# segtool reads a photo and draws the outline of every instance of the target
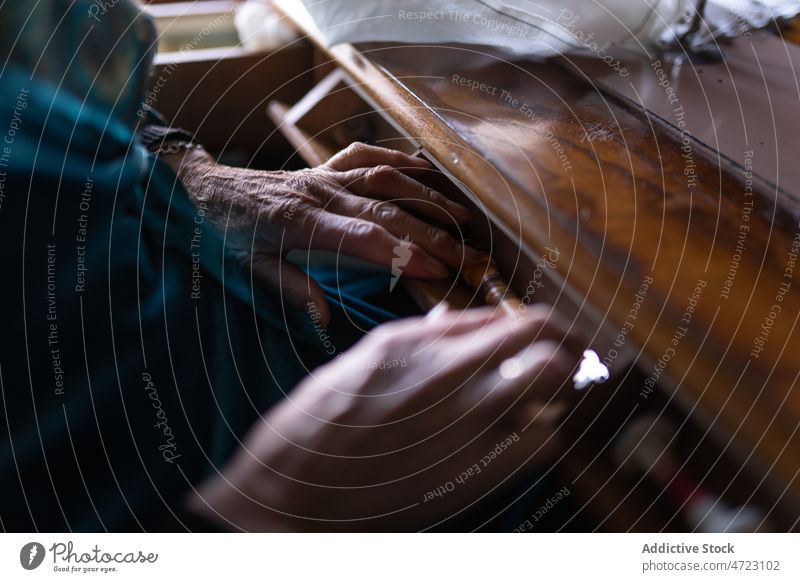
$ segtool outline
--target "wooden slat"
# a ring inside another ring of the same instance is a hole
[[[332,71],[316,84],[312,90],[310,91],[287,112],[285,118],[285,123],[291,125],[297,125],[302,118],[310,112],[313,108],[319,104],[320,100],[331,93],[335,87],[343,82],[343,75],[341,69],[336,68]]]
[[[258,151],[273,159],[286,154],[282,140],[273,142],[265,140],[264,111],[269,100],[276,99],[285,102],[293,102],[303,96],[312,86],[311,74],[298,72],[309,71],[313,61],[313,49],[309,43],[299,42],[270,53],[256,52],[234,47],[157,55],[147,102],[178,127],[184,127],[194,132],[209,151],[218,152],[234,148],[244,148],[254,152]]]
[[[278,101],[271,101],[268,107],[268,115],[272,121],[295,149],[298,154],[306,163],[313,167],[322,164],[326,161],[335,153],[318,141],[314,140],[305,132],[296,125],[290,123],[286,123],[286,119],[289,115],[291,109],[286,105]]]

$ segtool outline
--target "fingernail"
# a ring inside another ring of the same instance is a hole
[[[442,278],[447,276],[449,273],[449,269],[442,263],[436,259],[430,256],[426,256],[424,262],[425,267],[433,276]]]

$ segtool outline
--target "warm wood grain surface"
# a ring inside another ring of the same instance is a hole
[[[550,64],[505,61],[461,47],[339,46],[329,53],[366,92],[472,192],[480,207],[532,258],[556,248],[561,256],[554,267],[564,282],[563,291],[585,298],[601,326],[626,330],[625,344],[636,346],[644,376],[654,378],[702,424],[717,435],[725,449],[756,469],[784,500],[800,498],[800,438],[797,434],[800,405],[797,320],[800,313],[800,283],[792,243],[798,240],[798,207],[779,193],[746,189],[745,177],[696,147],[686,148],[648,115],[627,108],[561,68]],[[635,319],[630,318],[638,292],[651,280]],[[469,90],[458,79],[478,82],[479,89]],[[639,400],[648,400],[645,382]]]

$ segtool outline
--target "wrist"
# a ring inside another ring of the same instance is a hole
[[[146,125],[140,128],[137,133],[140,141],[150,153],[166,163],[177,175],[192,197],[199,193],[203,175],[215,164],[214,158],[197,143],[193,134],[185,129],[155,123]]]
[[[164,154],[158,157],[175,172],[193,199],[198,200],[201,196],[203,179],[212,168],[217,166],[216,160],[202,148],[189,148],[177,152]]]

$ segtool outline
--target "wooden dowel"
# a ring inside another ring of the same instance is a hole
[[[507,283],[503,278],[490,256],[485,255],[484,260],[464,267],[462,271],[462,278],[466,284],[478,291],[484,302],[488,305],[497,305],[509,316],[519,316],[522,310],[520,298],[510,290]]]

